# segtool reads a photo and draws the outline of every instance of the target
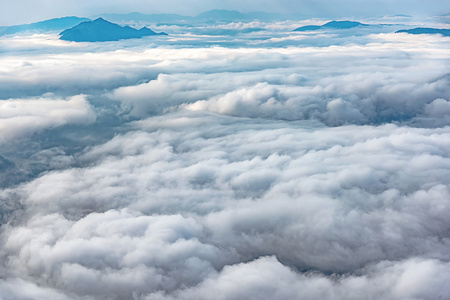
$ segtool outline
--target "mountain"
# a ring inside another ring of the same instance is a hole
[[[369,25],[358,22],[350,21],[331,21],[321,26],[315,25],[309,25],[300,27],[295,29],[294,31],[310,31],[324,29],[348,29],[358,27],[369,26]]]
[[[194,16],[186,16],[175,14],[144,14],[140,13],[116,14],[103,14],[100,16],[111,21],[119,23],[136,22],[144,22],[156,24],[173,25],[182,25],[211,24],[220,23],[243,22],[250,22],[256,20],[265,22],[268,21],[299,20],[303,17],[296,15],[261,12],[256,12],[242,13],[238,11],[230,10],[223,10],[217,9],[215,10],[206,11]]]
[[[62,40],[80,42],[93,42],[116,41],[124,39],[141,38],[145,36],[162,35],[167,35],[165,32],[157,33],[145,27],[137,30],[128,26],[121,26],[107,21],[102,18],[95,19],[97,20],[83,22],[69,29],[67,29],[60,33],[60,39]]]
[[[212,10],[201,13],[195,17],[197,20],[208,21],[215,21],[213,22],[222,21],[236,21],[248,19],[248,15],[247,17],[246,14],[236,11],[232,10],[221,10],[215,9],[217,10]]]
[[[317,25],[305,25],[307,26],[303,26],[295,29],[294,31],[312,31],[321,29],[324,27]]]
[[[0,28],[0,35],[15,34],[29,31],[32,32],[57,31],[60,31],[65,29],[70,28],[82,22],[91,20],[87,18],[82,18],[71,16],[69,17],[55,18],[35,23],[27,24],[20,25],[6,26]]]
[[[177,14],[144,14],[136,12],[125,14],[119,14],[115,13],[111,14],[103,14],[100,16],[112,22],[120,23],[135,22],[144,22],[157,24],[160,23],[168,23],[168,24],[172,23],[177,24],[179,23],[184,24],[189,22],[194,18],[189,16],[184,16]]]
[[[450,36],[450,29],[445,29],[427,28],[413,28],[415,29],[400,30],[396,31],[396,33],[400,33],[419,34],[441,34],[444,36]]]
[[[237,22],[241,21],[244,22],[248,22],[257,20],[262,21],[277,21],[285,20],[300,19],[299,16],[293,15],[274,13],[260,12],[256,12],[242,13],[238,11],[230,10],[225,10],[215,9],[217,10],[212,10],[201,13],[193,18],[198,21],[219,23],[222,22]]]

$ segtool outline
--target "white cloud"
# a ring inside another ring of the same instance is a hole
[[[18,99],[0,100],[0,142],[2,143],[28,136],[41,131],[69,124],[87,124],[95,122],[96,116],[94,112],[84,96],[74,96],[66,100],[60,99],[43,98],[33,99]]]
[[[297,272],[307,270],[343,273],[342,283],[336,285],[325,275],[313,275],[329,289],[329,299],[367,292],[374,296],[382,292],[387,298],[402,299],[403,295],[433,295],[434,289],[401,290],[365,289],[358,286],[345,290],[346,274],[361,273],[350,284],[363,279],[365,286],[375,285],[377,278],[392,271],[376,270],[373,278],[369,266],[386,262],[397,268],[395,261],[422,260],[430,261],[433,270],[442,268],[438,260],[448,261],[447,216],[450,212],[448,183],[448,133],[446,129],[425,129],[394,126],[346,126],[331,128],[312,123],[274,123],[270,121],[239,122],[236,117],[179,112],[134,123],[135,129],[104,144],[87,150],[81,159],[87,166],[51,172],[15,189],[16,197],[24,201],[29,219],[23,224],[6,228],[3,233],[8,268],[16,270],[20,275],[42,278],[49,275],[52,283],[77,296],[128,297],[133,292],[155,298],[160,290],[169,291],[167,297],[206,298],[226,286],[227,278],[229,270],[244,275],[247,267],[244,262],[270,255],[275,255],[282,264],[269,258],[268,267],[275,269],[268,276],[235,290],[237,294],[224,294],[225,299],[252,293],[283,273],[302,286],[305,277]],[[273,288],[267,296],[288,295],[297,291]],[[249,272],[261,273],[253,269],[254,264],[248,264]],[[401,281],[403,275],[393,274],[393,279]]]
[[[348,41],[341,45],[318,47],[279,47],[276,41],[266,41],[270,46],[253,48],[227,36],[225,42],[236,42],[240,47],[207,47],[195,45],[198,35],[189,47],[179,49],[179,44],[158,47],[137,41],[86,45],[86,49],[71,45],[21,46],[1,59],[0,83],[7,87],[1,91],[0,111],[1,137],[7,142],[0,155],[0,168],[9,174],[22,171],[30,175],[21,181],[7,184],[0,191],[0,279],[0,293],[4,298],[101,299],[244,299],[320,298],[325,299],[433,299],[450,297],[446,283],[450,279],[449,268],[450,159],[448,50],[448,38],[379,34],[360,38],[335,36]],[[35,171],[29,161],[44,166]],[[31,137],[15,145],[19,137]]]
[[[291,299],[295,298],[328,299],[359,299],[363,298],[404,299],[428,299],[445,297],[450,293],[443,278],[448,278],[449,274],[447,270],[448,265],[441,265],[439,261],[433,260],[423,260],[413,259],[396,263],[384,262],[368,268],[368,275],[360,276],[336,276],[333,280],[322,275],[313,273],[299,275],[283,265],[273,257],[263,257],[257,260],[224,268],[220,274],[209,279],[197,287],[181,291],[172,297],[161,295],[149,295],[144,299],[247,299],[255,296],[259,299]],[[440,273],[442,276],[433,276]]]
[[[7,300],[20,299],[45,299],[66,300],[73,299],[73,298],[63,293],[58,292],[51,288],[42,287],[35,283],[30,282],[22,279],[14,278],[15,279],[0,280],[0,291],[3,299]]]

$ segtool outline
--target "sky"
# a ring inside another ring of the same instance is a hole
[[[181,26],[149,24],[153,30],[169,34],[101,43],[79,43],[60,40],[57,32],[26,32],[0,36],[0,299],[110,300],[307,299],[342,300],[379,299],[450,299],[450,87],[450,38],[437,34],[416,35],[395,32],[400,29],[437,25],[401,18],[371,20],[379,24],[344,30],[292,31],[301,25],[320,24],[324,20],[212,23]]]
[[[223,9],[236,10],[244,12],[260,11],[301,14],[310,17],[355,17],[359,18],[370,17],[376,17],[393,14],[408,14],[424,16],[444,14],[450,12],[450,5],[447,1],[437,0],[424,1],[416,0],[377,0],[373,1],[361,0],[304,0],[300,1],[286,0],[277,1],[271,0],[259,1],[255,0],[243,1],[234,0],[220,1],[216,0],[206,1],[190,0],[186,1],[176,0],[163,1],[147,0],[99,0],[95,1],[83,0],[22,0],[12,1],[2,0],[0,6],[0,25],[10,25],[34,22],[50,18],[72,15],[84,17],[105,13],[127,13],[131,12],[154,13],[177,13],[187,15],[194,15],[210,9]]]

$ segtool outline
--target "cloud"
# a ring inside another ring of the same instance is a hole
[[[44,98],[36,99],[18,99],[0,100],[0,142],[5,143],[15,139],[19,139],[50,128],[53,128],[69,124],[86,124],[95,122],[96,115],[86,100],[85,96],[80,95],[72,97],[66,100],[60,99],[48,99]]]
[[[310,280],[324,282],[331,296],[344,298],[365,288],[353,287],[347,293],[342,286],[348,275],[372,285],[376,282],[365,268],[384,262],[397,268],[397,261],[424,260],[431,264],[431,273],[448,259],[447,216],[450,211],[448,183],[447,129],[420,129],[392,125],[330,128],[316,123],[275,123],[268,121],[237,122],[236,117],[181,112],[148,119],[134,124],[135,129],[106,143],[87,150],[81,159],[86,166],[51,172],[13,190],[26,207],[27,223],[5,228],[3,250],[8,258],[6,266],[25,276],[40,278],[50,275],[50,282],[68,292],[80,296],[128,298],[134,291],[140,297],[155,297],[161,289],[168,292],[167,297],[207,298],[231,278],[240,279],[230,273],[242,274],[274,268],[270,277],[254,281],[255,289],[244,285],[225,298],[247,296],[280,274],[295,282],[311,279],[303,273],[312,270],[320,273]],[[295,291],[274,288],[268,295],[289,295]],[[270,259],[265,266],[244,263],[253,260],[265,262],[268,254],[279,260]],[[334,284],[328,273],[341,274],[343,283]],[[402,295],[390,290],[388,298],[401,299]],[[377,296],[381,289],[365,291]],[[402,275],[392,275],[400,281]],[[416,290],[429,295],[428,290]]]
[[[380,46],[379,39],[390,40],[390,35],[374,36],[375,42],[364,47],[365,55],[361,55],[361,46],[334,46],[322,48],[254,49],[241,49],[225,51],[221,49],[205,49],[203,53],[210,59],[205,62],[200,55],[193,57],[186,53],[174,60],[165,61],[166,71],[171,70],[172,74],[163,74],[154,80],[135,86],[122,87],[114,91],[111,97],[122,102],[123,109],[136,117],[160,113],[180,106],[189,110],[207,110],[212,112],[237,116],[274,118],[289,120],[309,119],[314,118],[334,126],[345,124],[376,124],[393,121],[409,121],[425,114],[425,106],[437,99],[445,99],[448,94],[448,73],[441,63],[447,59],[447,55],[440,51],[442,45],[440,40],[436,40],[435,56],[436,64],[427,67],[430,72],[422,72],[422,77],[411,77],[430,63],[426,56],[416,55],[412,58],[400,50],[405,47],[423,47],[415,41],[411,45],[407,39],[399,45],[386,43],[382,46],[390,48],[382,54],[377,50]],[[315,74],[308,73],[307,68],[315,68]],[[234,69],[235,64],[242,70],[237,74]],[[331,65],[336,71],[332,74],[328,73]],[[365,60],[371,61],[368,65],[363,65]],[[225,53],[233,53],[226,57]]]
[[[9,264],[17,270],[33,276],[43,273],[50,275],[47,279],[66,291],[81,296],[90,296],[106,298],[130,298],[133,291],[139,293],[156,290],[169,290],[189,283],[193,284],[199,282],[203,276],[214,269],[209,261],[219,261],[217,249],[210,245],[206,245],[198,240],[202,228],[193,219],[175,215],[171,216],[145,216],[125,210],[121,210],[89,215],[74,222],[55,214],[32,218],[26,228],[16,228],[4,246],[7,251],[18,251],[19,257],[11,257]],[[50,235],[42,235],[42,229],[49,233],[48,229],[52,230]],[[123,247],[116,247],[119,243]]]
[[[366,297],[382,297],[386,299],[394,299],[440,297],[445,297],[449,292],[443,279],[432,275],[442,272],[446,278],[448,274],[447,267],[434,260],[413,260],[403,261],[395,264],[389,263],[381,263],[371,267],[367,270],[368,275],[362,276],[344,276],[333,279],[312,272],[300,275],[283,265],[273,257],[263,257],[254,261],[226,267],[220,273],[206,281],[197,287],[181,291],[173,297],[161,295],[149,295],[144,299],[244,299],[255,296],[261,299],[275,299],[310,298],[333,299],[358,299]]]
[[[71,297],[58,292],[53,289],[49,288],[41,287],[34,283],[22,279],[14,278],[16,279],[0,280],[0,290],[2,294],[3,299],[7,300],[18,299],[29,299],[48,298],[60,300],[67,300],[71,299]]]
[[[0,167],[3,175],[0,193],[0,294],[7,299],[27,298],[78,299],[264,299],[295,298],[348,299],[432,299],[449,297],[449,248],[450,176],[448,116],[449,110],[448,39],[437,36],[414,37],[392,34],[369,34],[337,45],[319,44],[332,36],[318,36],[319,45],[281,46],[270,37],[242,44],[240,37],[225,37],[223,43],[213,47],[195,43],[202,37],[160,45],[121,42],[80,46],[69,45],[25,45],[37,37],[25,37],[17,53],[12,48],[2,57],[0,81],[3,85],[0,115],[4,125]],[[208,43],[222,37],[208,37]]]

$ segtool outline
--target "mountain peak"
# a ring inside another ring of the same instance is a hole
[[[128,26],[122,26],[108,21],[100,17],[94,20],[81,23],[60,33],[60,39],[63,40],[79,42],[92,42],[115,41],[134,38],[141,38],[145,36],[160,35],[167,35],[164,33],[157,33],[145,27],[140,30],[137,30]]]
[[[368,26],[368,25],[358,22],[345,20],[343,21],[331,21],[321,26],[326,27],[333,28],[344,29],[353,28],[359,26]]]
[[[300,27],[294,30],[295,31],[309,31],[323,29],[348,29],[357,27],[361,26],[361,27],[365,26],[369,26],[369,25],[358,22],[345,20],[343,21],[331,21],[326,23],[322,25],[309,25]]]
[[[93,22],[102,23],[100,22],[107,23],[112,23],[106,20],[101,17],[98,18],[92,21]]]

